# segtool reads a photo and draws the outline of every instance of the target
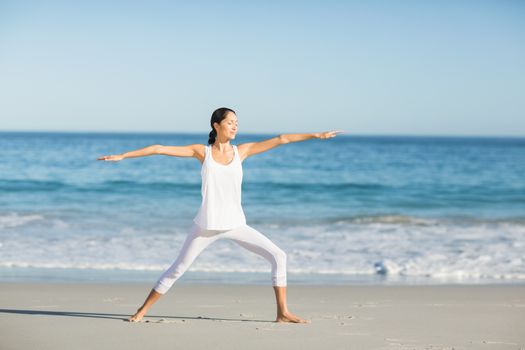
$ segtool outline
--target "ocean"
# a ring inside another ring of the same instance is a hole
[[[380,136],[364,136],[343,134],[331,139],[290,143],[248,158],[243,163],[243,184],[242,203],[248,224],[267,236],[288,254],[288,284],[434,284],[525,283],[525,138]],[[154,144],[181,145],[207,142],[207,134],[0,132],[0,281],[136,281],[153,283],[176,258],[200,205],[200,162],[196,159],[158,155],[113,162],[96,161],[99,156],[126,152]],[[177,283],[204,283],[209,282],[271,284],[270,263],[229,240],[219,240],[203,251]],[[278,135],[244,134],[230,142],[237,145],[273,137]]]

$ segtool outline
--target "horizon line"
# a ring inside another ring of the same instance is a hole
[[[209,132],[185,131],[86,131],[64,130],[0,130],[0,133],[22,134],[24,133],[35,134],[39,133],[44,134],[127,134],[150,135],[170,135],[177,134],[200,135],[207,135]],[[372,133],[359,133],[351,134],[344,132],[336,136],[338,137],[419,137],[455,138],[459,137],[462,138],[525,138],[525,135],[501,135],[479,134],[425,134],[381,133],[374,134]],[[282,132],[243,132],[239,135],[275,135],[297,133],[310,133],[308,132],[291,132],[286,131]]]

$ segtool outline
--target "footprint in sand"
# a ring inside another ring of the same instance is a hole
[[[378,305],[377,303],[365,302],[363,303],[354,303],[353,305],[357,307],[377,307]]]
[[[353,319],[354,317],[350,315],[333,315],[327,314],[329,315],[319,315],[320,318],[327,319],[331,319],[344,320]]]
[[[161,319],[153,320],[142,320],[139,322],[150,323],[168,323],[185,324],[186,322],[186,320],[169,320],[162,318]]]

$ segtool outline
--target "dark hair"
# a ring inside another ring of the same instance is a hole
[[[212,144],[214,143],[216,139],[217,133],[213,126],[214,122],[220,124],[221,121],[225,119],[227,112],[231,112],[235,114],[235,111],[229,108],[223,107],[215,110],[212,114],[211,118],[210,123],[212,130],[209,134],[209,137],[208,144]]]

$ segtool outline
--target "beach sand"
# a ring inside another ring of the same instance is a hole
[[[290,311],[301,317],[311,320],[311,324],[289,324],[275,323],[275,298],[272,286],[219,284],[175,284],[150,310],[141,323],[132,323],[126,321],[142,303],[153,284],[133,283],[10,283],[0,283],[0,346],[1,350],[22,349],[136,349],[140,348],[215,349],[525,349],[525,285],[519,285],[359,286],[288,286],[288,304]]]

